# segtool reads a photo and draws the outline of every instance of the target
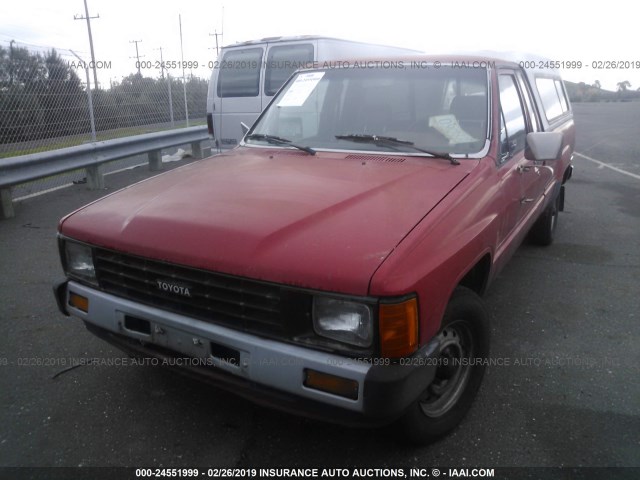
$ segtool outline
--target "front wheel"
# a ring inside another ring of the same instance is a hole
[[[438,365],[434,380],[398,421],[401,436],[413,443],[423,444],[433,441],[447,433],[457,426],[469,409],[481,384],[489,354],[490,334],[489,319],[479,296],[465,287],[457,287],[447,307],[440,331],[437,336],[439,343],[436,364]]]

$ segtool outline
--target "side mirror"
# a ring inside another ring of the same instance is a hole
[[[527,159],[540,161],[553,160],[557,160],[561,151],[563,136],[561,132],[532,132],[527,134]]]
[[[249,127],[243,122],[240,122],[240,124],[242,131],[243,135],[244,135],[249,131]]]

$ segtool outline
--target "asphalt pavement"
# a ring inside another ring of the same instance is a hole
[[[271,411],[230,394],[149,365],[112,365],[125,355],[88,333],[79,320],[58,314],[50,285],[62,277],[56,243],[56,224],[63,215],[107,193],[150,175],[144,166],[107,177],[107,191],[94,192],[80,184],[19,202],[15,218],[0,221],[0,466],[298,467],[302,466],[395,467],[640,467],[640,179],[594,162],[598,160],[630,173],[640,174],[640,103],[574,104],[578,134],[576,150],[592,160],[576,155],[574,176],[567,188],[565,211],[561,214],[555,243],[546,249],[524,243],[484,298],[492,317],[492,357],[503,363],[489,368],[473,409],[453,433],[435,444],[419,448],[405,446],[388,429],[374,430],[346,428]],[[95,364],[66,369],[88,359],[98,359]],[[169,164],[171,169],[190,160]]]

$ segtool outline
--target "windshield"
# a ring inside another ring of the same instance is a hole
[[[251,130],[252,136],[245,138],[246,144],[265,144],[264,136],[276,136],[316,150],[321,149],[339,150],[398,151],[415,154],[421,149],[442,154],[470,154],[479,152],[484,148],[487,137],[487,70],[479,68],[456,68],[444,65],[437,69],[431,65],[413,69],[406,64],[404,68],[340,68],[299,72],[291,79]],[[391,137],[398,143],[379,141],[362,141],[365,135],[369,137]]]

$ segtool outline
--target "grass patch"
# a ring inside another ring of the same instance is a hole
[[[0,159],[49,151],[81,145],[93,142],[88,139],[88,135],[55,139],[46,145],[30,147],[26,147],[6,152],[0,152]],[[96,132],[96,141],[103,141],[112,139],[170,130],[183,128],[187,125],[182,123],[173,127],[169,126],[147,127],[143,126],[137,127],[131,127],[101,132]],[[200,120],[196,121],[190,121],[190,126],[202,126],[206,125],[206,120]]]

